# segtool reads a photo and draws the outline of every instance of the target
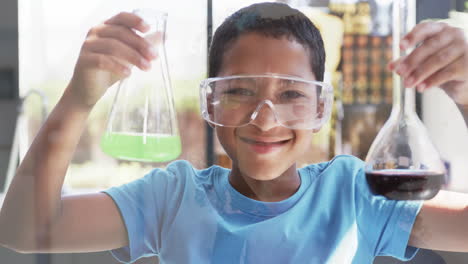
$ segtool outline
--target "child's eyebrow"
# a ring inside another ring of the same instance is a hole
[[[242,84],[247,85],[254,85],[256,84],[255,80],[254,80],[250,78],[240,78],[238,79],[233,79],[229,80],[229,84],[230,86],[234,84],[234,85],[238,85]]]
[[[288,80],[280,79],[280,87],[305,87],[309,85],[308,83],[302,81],[294,80]]]

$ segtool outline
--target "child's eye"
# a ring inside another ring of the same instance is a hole
[[[290,90],[282,93],[281,97],[284,99],[296,99],[305,97],[305,95],[300,92],[292,90]]]
[[[237,95],[250,96],[254,95],[254,92],[251,90],[244,88],[232,88],[227,90],[223,93],[230,95]]]

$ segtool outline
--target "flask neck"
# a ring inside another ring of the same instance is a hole
[[[401,39],[416,25],[416,0],[393,0],[393,25],[392,29],[393,45],[393,59],[394,61],[401,57],[405,56],[411,52],[409,49],[404,51],[400,49],[400,45]],[[400,77],[397,73],[393,72],[393,106],[392,113],[404,114],[415,113],[415,89],[412,87],[405,87],[404,83],[404,79]]]
[[[151,44],[159,46],[164,45],[165,39],[166,28],[167,20],[167,13],[151,9],[146,8],[144,9],[137,9],[132,12],[141,17],[150,27],[146,33],[142,33],[141,35],[148,40]]]
[[[405,88],[403,83],[403,79],[398,76],[394,76],[393,95],[393,99],[392,112],[395,112],[399,114],[406,114],[415,113],[416,109],[415,108],[415,89],[411,89]]]

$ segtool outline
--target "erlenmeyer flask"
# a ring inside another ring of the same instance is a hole
[[[141,9],[133,12],[145,20],[150,26],[150,30],[142,36],[151,42],[158,51],[158,58],[153,61],[151,69],[147,73],[134,66],[130,76],[120,81],[115,99],[109,117],[106,132],[102,138],[101,145],[102,150],[109,155],[119,159],[148,162],[165,162],[177,158],[181,152],[181,142],[178,130],[175,110],[165,51],[165,37],[167,14],[150,9]],[[162,36],[162,41],[158,41],[160,36]]]
[[[390,199],[399,200],[426,200],[434,197],[445,183],[446,170],[437,150],[432,143],[425,127],[418,117],[415,111],[415,89],[404,86],[404,81],[394,72],[393,77],[393,103],[391,115],[373,142],[367,155],[365,171],[367,181],[371,190],[376,194],[383,195]],[[400,50],[400,40],[415,24],[415,0],[394,0],[393,5],[393,55],[394,59],[404,56]]]

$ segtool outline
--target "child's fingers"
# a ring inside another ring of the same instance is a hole
[[[465,58],[459,57],[456,61],[452,63],[448,66],[439,70],[439,71],[435,73],[430,76],[417,86],[417,91],[422,91],[426,89],[431,87],[440,86],[445,83],[459,79],[462,79],[464,73],[463,73],[465,62]]]
[[[127,12],[122,12],[109,19],[104,22],[106,24],[119,25],[134,29],[136,29],[141,32],[146,32],[150,28],[149,26],[142,18],[135,14]]]
[[[404,59],[406,57],[401,57],[391,62],[387,65],[388,69],[391,71],[395,70],[401,63]]]
[[[445,61],[450,58],[443,56],[448,55],[452,55],[453,58],[453,53],[461,53],[448,49],[449,44],[456,38],[453,34],[449,34],[439,33],[426,40],[425,40],[423,44],[419,46],[403,59],[395,70],[405,78],[409,76],[413,71],[420,68],[422,63],[433,57],[435,53],[439,60],[431,60],[436,65],[431,65],[431,67],[435,67],[439,64],[447,65],[449,63]]]
[[[89,52],[104,54],[112,56],[127,63],[138,66],[141,70],[148,70],[150,67],[150,62],[146,59],[136,50],[123,43],[116,39],[110,38],[93,38],[85,41],[83,45],[83,49]]]
[[[407,49],[413,47],[431,37],[436,34],[441,32],[449,26],[445,23],[425,22],[415,26],[413,30],[404,37],[400,42],[400,49]]]
[[[145,37],[146,41],[148,41],[151,45],[155,46],[160,44],[163,40],[163,36],[162,32],[158,32],[160,31],[152,33],[151,34],[147,34]]]
[[[463,56],[463,51],[459,49],[454,48],[455,45],[451,45],[443,48],[439,50],[435,50],[433,54],[429,54],[421,55],[419,59],[414,61],[413,64],[404,62],[400,67],[411,67],[402,74],[403,78],[406,78],[405,83],[405,87],[412,87],[422,82],[427,78],[435,73],[439,71],[446,66],[456,62],[459,58]]]
[[[106,25],[96,34],[100,37],[107,38],[112,38],[117,39],[122,42],[128,45],[132,48],[140,52],[140,54],[149,60],[155,59],[157,56],[157,52],[155,48],[154,49],[154,44],[149,42],[149,41],[142,37],[137,34],[130,29],[126,27],[117,25]]]
[[[106,55],[98,53],[89,52],[85,52],[80,55],[80,63],[86,68],[95,68],[101,70],[108,71],[120,77],[120,78],[127,77],[131,72],[130,68],[126,65],[122,63],[116,58]],[[101,85],[104,86],[106,85]]]
[[[427,22],[416,25],[414,29],[403,38],[400,42],[400,48],[404,50],[413,47],[427,39],[433,37],[447,27],[447,25],[443,23]],[[397,73],[401,74],[406,73],[408,69],[404,67],[401,67],[403,62],[408,56],[398,58],[398,59],[388,64],[388,68],[391,70],[397,70]],[[444,37],[440,36],[435,38],[431,43],[433,45],[438,45],[438,40],[442,39],[444,42],[449,41],[450,37]],[[413,56],[413,59],[417,60],[421,60],[421,51],[418,56]],[[432,50],[435,48],[431,48]]]

